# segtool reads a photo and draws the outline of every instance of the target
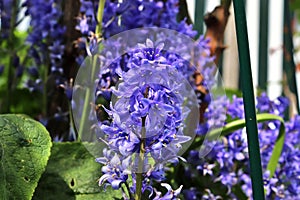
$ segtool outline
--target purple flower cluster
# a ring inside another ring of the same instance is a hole
[[[160,49],[156,50],[146,48],[141,51],[136,51],[136,58],[139,58],[128,71],[117,71],[122,81],[118,85],[117,89],[113,89],[113,93],[117,99],[115,103],[110,105],[110,110],[106,109],[113,122],[109,125],[102,125],[101,127],[105,134],[103,139],[115,154],[115,159],[120,163],[126,161],[126,170],[123,164],[119,164],[117,169],[121,174],[116,175],[112,175],[111,172],[115,173],[116,169],[112,166],[112,161],[107,165],[103,166],[102,171],[104,174],[99,181],[101,185],[105,180],[112,185],[114,189],[120,188],[120,183],[126,182],[128,176],[123,176],[122,173],[129,169],[136,173],[143,173],[143,184],[142,191],[149,190],[152,196],[154,190],[150,184],[154,180],[159,182],[164,180],[164,167],[166,163],[178,163],[178,153],[183,148],[181,144],[185,143],[192,138],[188,136],[185,136],[183,132],[184,126],[183,122],[191,110],[184,105],[190,104],[184,101],[189,101],[188,92],[185,85],[187,82],[184,77],[179,74],[175,67],[171,66],[166,63],[164,58],[159,56]],[[172,191],[170,186],[166,185],[168,192],[160,199],[171,199],[178,195],[178,191]],[[104,157],[98,159],[98,163],[107,164],[102,160],[109,160],[105,154]],[[139,159],[141,155],[143,158],[142,166],[139,165]],[[147,43],[153,45],[151,41],[147,39]],[[131,190],[135,193],[135,185]],[[153,51],[153,54],[145,53]],[[106,170],[108,166],[111,170]],[[156,196],[161,196],[158,192]],[[182,94],[187,94],[183,97]],[[133,180],[135,175],[132,175]],[[153,198],[158,200],[158,197]],[[136,180],[133,181],[134,185]]]
[[[105,189],[110,184],[114,190],[120,189],[122,184],[126,185],[131,197],[135,193],[136,175],[129,170],[131,163],[131,157],[124,158],[116,153],[113,154],[113,151],[105,149],[103,153],[104,157],[98,158],[97,157],[96,161],[104,165],[102,168],[102,172],[105,174],[99,179],[99,184],[104,186]],[[143,177],[142,188],[142,192],[149,191],[149,198],[152,197],[152,199],[161,200],[172,200],[176,198],[179,194],[182,188],[182,186],[175,190],[174,191],[169,184],[165,183],[160,184],[168,190],[164,195],[155,188],[151,186],[154,180],[159,182],[165,180],[164,171],[160,170],[151,170],[146,173]],[[123,198],[127,200],[132,199],[123,192]],[[130,188],[128,183],[131,175],[133,184]]]
[[[181,93],[175,92],[181,85],[179,79],[171,74],[178,71],[195,89],[201,84],[208,92],[215,83],[215,69],[212,65],[214,57],[210,56],[208,41],[202,37],[191,45],[178,46],[184,43],[179,37],[171,37],[165,33],[158,34],[152,38],[149,30],[145,29],[142,36],[137,33],[130,32],[128,37],[137,38],[131,44],[131,40],[124,42],[126,36],[113,40],[108,39],[114,35],[126,30],[152,26],[172,29],[192,37],[196,34],[184,21],[177,23],[176,18],[178,10],[177,5],[178,1],[135,1],[106,1],[102,25],[103,37],[109,40],[103,42],[104,48],[99,57],[103,67],[99,74],[96,96],[112,102],[109,108],[104,108],[110,118],[110,122],[102,123],[101,128],[104,133],[103,140],[110,150],[104,150],[103,158],[97,158],[98,162],[104,165],[102,169],[103,175],[99,181],[100,185],[110,185],[115,189],[119,189],[122,184],[127,184],[132,178],[132,184],[128,191],[134,195],[137,185],[137,172],[142,172],[142,192],[148,191],[153,199],[172,199],[178,195],[178,191],[173,191],[169,185],[165,185],[168,191],[163,197],[152,184],[165,181],[165,163],[178,163],[178,155],[182,144],[191,139],[183,134],[183,121],[188,114],[188,110],[182,107],[184,96],[180,88]],[[244,129],[235,132],[219,140],[206,144],[208,148],[212,149],[204,160],[196,150],[189,151],[188,164],[184,164],[184,174],[190,178],[191,182],[178,181],[179,185],[183,184],[185,189],[183,193],[186,199],[218,199],[222,197],[234,199],[242,199],[252,194],[248,167],[249,163],[246,134]],[[199,126],[197,133],[201,136],[205,135],[209,129],[224,127],[225,120],[229,121],[244,118],[243,102],[241,98],[233,97],[232,103],[225,97],[218,98],[211,102],[211,95],[206,95],[203,99],[199,93],[200,100],[210,103],[204,114],[204,121]],[[298,152],[296,144],[286,144],[280,164],[294,172],[288,174],[286,170],[278,171],[271,179],[265,171],[265,184],[267,198],[294,198],[298,191],[299,185],[296,163],[298,159],[294,159],[294,164],[290,164],[285,159],[292,157],[288,152]],[[81,31],[83,37],[78,40],[78,46],[84,52],[81,56],[97,54],[97,40],[94,35],[97,22],[96,17],[98,1],[82,1],[77,29]],[[263,167],[266,168],[278,131],[279,126],[278,122],[267,122],[259,125],[261,150],[263,161]],[[288,104],[287,100],[281,97],[272,102],[264,93],[257,100],[257,111],[271,113],[282,116]],[[205,81],[195,84],[195,72],[200,72]],[[199,189],[199,176],[211,184]],[[136,41],[146,41],[146,43],[134,47]],[[139,165],[140,156],[143,156],[143,165]],[[291,127],[289,133],[293,132]]]
[[[127,0],[120,2],[107,0],[105,3],[104,14],[102,24],[102,30],[104,38],[109,38],[114,35],[124,31],[137,28],[154,27],[166,28],[177,31],[190,37],[194,37],[196,33],[189,24],[188,26],[185,21],[177,22],[176,18],[178,11],[178,0],[164,1],[143,1],[135,0],[131,1]],[[216,68],[207,66],[212,64],[214,58],[209,56],[209,52],[208,41],[201,37],[195,44],[191,44],[190,49],[181,49],[181,52],[186,50],[185,55],[176,53],[175,51],[161,52],[158,47],[158,53],[164,56],[166,62],[173,65],[189,79],[195,73],[195,65],[199,72],[203,73],[205,80],[211,80]],[[100,72],[99,90],[97,94],[104,96],[105,100],[110,100],[110,87],[115,85],[119,78],[115,71],[119,70],[126,71],[131,67],[133,59],[137,59],[134,54],[136,52],[131,52],[127,47],[122,45],[123,43],[129,46],[137,44],[127,44],[130,42],[118,41],[113,42],[109,41],[103,44],[108,51],[103,52],[102,55],[107,67]],[[97,24],[96,15],[98,7],[98,1],[85,0],[81,0],[80,14],[78,20],[77,29],[81,32],[83,36],[77,40],[77,46],[82,50],[77,59],[78,63],[81,64],[85,56],[88,55],[92,48],[92,41],[95,37],[93,36]],[[188,45],[178,47],[178,45],[184,42],[177,38],[162,34],[158,38],[149,38],[158,43],[164,42],[170,49],[186,48]],[[138,38],[142,35],[131,35],[130,37]],[[140,41],[146,41],[147,37],[138,39]],[[205,87],[210,88],[211,83],[206,83]],[[146,31],[143,36],[152,35]],[[194,51],[194,58],[191,57],[191,51]],[[149,51],[154,47],[147,47]],[[194,80],[190,80],[193,85]],[[129,33],[134,34],[134,32]]]
[[[194,138],[185,132],[191,120],[190,116],[193,106],[205,102],[208,106],[204,113],[204,117],[197,129],[197,139],[202,138],[209,130],[222,127],[227,123],[244,117],[243,99],[233,96],[231,101],[226,97],[215,98],[202,92],[194,93],[200,85],[208,94],[215,83],[215,68],[213,64],[214,57],[210,56],[208,41],[202,36],[196,41],[189,42],[197,33],[184,21],[177,22],[179,0],[105,0],[103,20],[99,22],[97,18],[99,0],[80,0],[81,6],[76,29],[82,33],[75,43],[78,50],[77,62],[81,64],[88,55],[97,67],[101,67],[97,75],[95,96],[96,102],[100,99],[111,104],[102,107],[109,119],[98,123],[91,128],[99,129],[100,140],[106,144],[102,157],[95,160],[102,165],[102,176],[99,180],[99,185],[110,186],[114,189],[127,188],[127,192],[123,193],[124,199],[131,199],[141,184],[141,191],[146,198],[158,200],[176,199],[182,190],[185,199],[246,199],[252,194],[246,133],[244,129],[236,131],[215,141],[204,143],[205,148],[212,150],[205,157],[195,148],[187,152],[186,162],[179,163],[179,159],[185,160],[182,155]],[[58,85],[64,88],[70,100],[72,84],[67,86],[62,65],[64,50],[64,37],[65,29],[60,23],[62,17],[61,0],[26,0],[22,6],[27,9],[25,15],[31,17],[29,32],[26,40],[30,47],[25,58],[21,58],[15,47],[11,56],[14,77],[21,78],[25,71],[31,76],[26,85],[30,91],[41,91],[47,97],[51,96],[44,90],[50,74],[56,89]],[[296,116],[285,123],[286,138],[276,172],[271,178],[269,171],[264,171],[265,192],[268,199],[297,199],[300,192],[300,116]],[[266,170],[279,130],[280,122],[272,121],[258,124],[262,166]],[[13,5],[13,0],[1,0],[0,5],[1,28],[0,37],[0,44],[12,34],[15,27],[19,23],[17,17],[20,5]],[[271,101],[264,92],[257,99],[257,113],[271,113],[283,117],[289,102],[284,96]],[[57,107],[51,118],[67,121],[68,113]],[[100,34],[95,33],[98,22],[103,26]],[[88,120],[95,121],[93,106]],[[178,189],[174,190],[165,182],[172,182]],[[161,31],[155,27],[173,30],[174,32]],[[196,81],[199,74],[204,78],[200,83]],[[113,37],[124,31],[123,37]],[[0,75],[5,70],[1,64]],[[171,173],[173,181],[168,180]],[[91,80],[87,80],[88,84],[93,84]],[[192,100],[198,95],[198,101]],[[75,105],[80,107],[82,102]]]
[[[106,182],[108,182],[104,185],[111,185],[113,189],[119,189],[121,184],[121,183],[125,183],[128,179],[128,175],[132,174],[131,173],[128,169],[128,168],[130,164],[130,157],[129,157],[125,159],[121,160],[117,153],[115,153],[111,150],[104,149],[103,152],[103,156],[105,157],[97,158],[96,161],[104,165],[102,168],[102,172],[105,174],[99,179],[99,184],[102,185]]]
[[[27,38],[27,42],[31,45],[29,52],[29,56],[34,59],[32,66],[28,70],[29,75],[30,73],[31,79],[27,83],[28,88],[33,91],[36,90],[41,90],[43,86],[40,86],[47,80],[43,80],[44,73],[47,73],[48,71],[53,74],[56,78],[57,85],[61,84],[64,80],[62,78],[63,73],[62,62],[62,58],[64,51],[63,39],[64,37],[65,28],[59,24],[62,14],[60,7],[60,0],[49,0],[45,1],[31,0],[26,0],[23,5],[27,9],[25,14],[31,17],[30,26],[30,32]],[[43,69],[40,68],[44,65]]]
[[[13,77],[10,78],[15,80],[18,79],[22,76],[24,70],[24,66],[21,64],[20,59],[16,52],[14,48],[15,37],[15,33],[14,31],[19,23],[20,23],[21,19],[18,19],[18,16],[20,9],[18,5],[18,1],[8,0],[2,0],[0,3],[0,36],[1,54],[6,54],[10,51],[6,49],[10,49],[14,53],[11,53],[13,58],[12,60],[11,67],[14,67],[14,72]],[[6,59],[2,59],[0,68],[0,75],[4,72],[5,68],[5,66],[2,61]],[[13,86],[15,83],[13,80],[12,82]],[[7,43],[3,42],[7,40]]]
[[[220,97],[211,102],[206,110],[206,111],[204,114],[204,122],[200,123],[197,130],[197,134],[202,136],[206,134],[207,133],[209,129],[218,128],[220,128],[224,126],[225,125],[225,121],[227,117],[227,114],[228,110],[226,109],[228,105],[229,101],[225,96],[224,97]]]
[[[192,30],[192,26],[187,25],[185,21],[177,22],[178,4],[179,0],[158,1],[154,1],[148,0],[144,1],[136,0],[126,0],[121,2],[111,0],[106,2],[105,8],[104,12],[108,14],[104,16],[103,23],[104,31],[103,33],[105,38],[107,38],[118,33],[131,29],[145,27],[158,27],[170,29],[175,30],[179,32],[193,37],[196,35],[196,31]]]
[[[284,113],[289,104],[289,102],[287,98],[283,97],[279,97],[273,101],[270,100],[266,93],[262,93],[257,99],[257,108],[259,112],[263,113],[265,112],[278,115],[282,117],[284,116]]]
[[[212,151],[204,158],[199,157],[198,151],[193,150],[189,152],[188,161],[189,165],[184,168],[184,173],[193,180],[183,185],[187,188],[183,192],[186,199],[205,199],[208,194],[204,191],[210,190],[210,195],[216,195],[210,199],[218,199],[217,195],[227,198],[234,199],[242,199],[252,195],[251,182],[249,171],[249,161],[247,145],[247,139],[245,129],[234,132],[218,141],[210,142],[213,146]],[[286,138],[281,157],[279,161],[278,167],[273,177],[270,177],[268,170],[264,172],[264,179],[266,195],[267,199],[297,199],[300,187],[299,148],[299,116],[295,116],[292,120],[286,123]],[[259,136],[262,159],[262,166],[265,170],[269,161],[279,130],[279,123],[274,121],[259,124]],[[288,105],[288,101],[285,97],[280,97],[272,101],[263,92],[257,99],[257,109],[258,113],[270,113],[282,116]],[[225,109],[227,113],[227,121],[244,118],[243,103],[242,98],[233,97],[232,102],[225,98],[222,99],[222,108],[218,108],[219,112]],[[215,110],[211,110],[214,106],[215,101],[210,104],[205,114],[207,121],[215,120],[215,123],[207,124],[207,127],[214,126],[220,119],[212,117],[221,115],[214,114]],[[197,186],[197,180],[202,179],[207,180],[207,184],[205,184],[201,187]],[[205,130],[202,128],[203,134],[205,134]]]
[[[98,5],[99,1],[93,0],[80,0],[80,4],[81,3],[79,16],[77,16],[77,25],[75,28],[81,33],[81,37],[79,37],[76,41],[76,45],[78,53],[76,60],[80,66],[83,62],[85,57],[94,55],[98,53],[96,48],[98,47],[99,41],[99,36],[95,35],[96,26],[98,22],[97,21],[97,15]]]
[[[88,36],[90,33],[91,32],[95,33],[96,26],[97,24],[96,15],[99,1],[92,1],[80,0],[81,5],[80,10],[80,17],[79,15],[77,19],[78,21],[78,25],[77,23],[76,29],[80,31],[84,36]]]
[[[205,80],[200,83],[208,91],[215,82],[214,77],[215,69],[212,63],[214,58],[210,56],[208,41],[201,37],[197,42],[190,42],[195,33],[192,28],[183,21],[179,23],[175,20],[178,10],[177,1],[139,1],[135,0],[119,2],[115,1],[106,1],[102,25],[104,38],[109,38],[101,43],[104,47],[99,57],[102,64],[96,93],[97,99],[115,102],[110,104],[110,107],[105,109],[110,117],[111,122],[103,122],[101,128],[104,133],[103,139],[112,152],[113,158],[104,153],[104,157],[97,159],[99,163],[104,164],[102,171],[104,175],[100,179],[99,184],[109,184],[115,189],[121,188],[122,183],[126,185],[131,178],[133,182],[129,192],[135,195],[137,184],[137,173],[142,173],[142,191],[144,195],[148,192],[152,199],[176,199],[182,187],[173,191],[169,185],[161,185],[168,189],[164,196],[154,187],[155,183],[165,181],[165,167],[167,163],[178,163],[178,154],[182,153],[182,145],[189,142],[191,138],[184,135],[184,122],[189,112],[187,99],[192,95],[187,93],[192,91],[198,87],[194,76],[195,72],[202,73]],[[82,35],[92,35],[95,31],[95,15],[98,5],[89,1],[84,1],[79,19],[77,28],[81,31]],[[161,27],[176,30],[180,32],[175,34],[145,28],[150,26]],[[81,38],[83,48],[89,56],[91,36],[87,39]],[[144,28],[141,30],[133,31],[122,33],[122,37],[110,39],[110,37],[121,32],[136,28]],[[191,91],[186,91],[186,84],[192,84]],[[140,166],[141,155],[144,163]],[[186,34],[185,38],[178,34]],[[206,79],[212,81],[206,83]],[[204,100],[209,102],[210,98]],[[183,106],[184,101],[187,105]]]
[[[13,1],[11,0],[4,0],[0,2],[0,9],[1,27],[1,32],[0,36],[1,40],[7,39],[9,36],[10,29],[11,23],[12,10],[13,6]]]
[[[137,47],[133,45],[130,49],[131,45],[124,41],[122,41],[123,37],[113,40],[104,41],[103,45],[106,47],[101,54],[101,61],[104,63],[99,75],[99,82],[97,90],[97,94],[98,98],[104,97],[106,100],[110,100],[111,96],[111,87],[115,85],[119,81],[120,77],[118,74],[119,71],[126,71],[139,65],[147,63],[153,63],[161,65],[170,65],[180,72],[190,83],[196,90],[197,86],[194,76],[195,72],[203,73],[204,81],[200,83],[208,92],[215,83],[214,73],[216,69],[214,65],[212,65],[213,61],[213,57],[209,56],[209,50],[207,44],[208,41],[201,37],[198,41],[191,43],[189,38],[188,44],[181,40],[182,36],[177,37],[173,35],[169,35],[164,32],[157,35],[158,37],[152,41],[146,38],[140,38],[142,32],[147,36],[151,35],[152,30],[148,29],[143,30],[131,31],[128,33],[133,34],[137,32],[135,37],[129,36],[127,37],[139,38],[139,41],[146,40],[146,44],[141,44]],[[200,92],[199,95],[199,99],[210,102],[210,99],[203,99]],[[195,52],[193,57],[190,56],[192,50]],[[186,44],[179,47],[178,44]],[[123,45],[125,44],[129,46],[129,47]],[[206,98],[210,96],[207,94]]]

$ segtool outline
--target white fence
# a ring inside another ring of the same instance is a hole
[[[267,66],[260,66],[266,68],[267,76],[266,80],[267,92],[270,98],[273,99],[283,94],[283,53],[284,49],[283,44],[284,9],[284,0],[268,0],[268,26],[266,30],[268,30],[267,39],[268,37],[267,44],[268,44],[267,51]],[[224,86],[228,88],[235,89],[239,89],[239,67],[237,47],[235,31],[233,6],[230,6],[230,12],[231,14],[229,18],[224,37],[225,43],[228,47],[223,53],[222,72],[222,77],[224,82]],[[258,88],[259,84],[259,46],[260,38],[259,40],[260,22],[260,0],[246,0],[246,9],[250,52],[254,89]],[[194,21],[196,1],[204,1],[204,14],[213,10],[216,6],[220,5],[220,0],[187,0],[189,11],[192,21]],[[297,82],[300,83],[300,74],[296,74]],[[300,62],[300,58],[296,58],[295,60]],[[298,88],[298,94],[300,94],[299,86]],[[296,112],[294,108],[293,112]]]

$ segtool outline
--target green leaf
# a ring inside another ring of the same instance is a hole
[[[39,180],[46,167],[48,159],[50,155],[51,141],[49,134],[43,125],[23,115],[18,115],[8,114],[6,115],[0,115],[0,191],[1,199],[31,199],[32,196]]]
[[[271,157],[267,166],[267,170],[271,171],[270,172],[270,178],[274,175],[282,150],[284,142],[285,134],[285,129],[284,120],[279,116],[267,113],[263,113],[261,114],[257,114],[257,122],[259,123],[267,121],[277,120],[281,122],[280,126],[279,133],[276,140]],[[217,137],[220,132],[222,136],[225,136],[230,134],[235,131],[245,127],[246,125],[245,121],[244,119],[240,119],[231,122],[225,125],[223,128],[215,129],[208,133],[207,139]]]
[[[121,192],[112,189],[108,186],[105,192],[98,184],[98,180],[101,176],[101,165],[95,161],[95,157],[91,155],[90,151],[95,155],[102,156],[101,151],[103,148],[100,144],[90,143],[68,142],[64,142],[62,143],[53,143],[51,154],[46,170],[40,180],[33,198],[37,200],[43,199],[50,200],[70,200],[74,199],[81,200],[117,199],[122,198]],[[48,196],[45,198],[45,193]]]

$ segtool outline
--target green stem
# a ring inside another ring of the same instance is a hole
[[[43,73],[43,87],[42,102],[42,114],[45,118],[47,115],[47,106],[48,108],[47,103],[48,97],[47,88],[48,72],[48,65],[43,66],[45,67],[41,67],[44,69],[42,73]]]
[[[11,97],[12,95],[14,75],[14,66],[13,66],[15,50],[14,48],[15,37],[14,33],[16,20],[18,12],[18,5],[19,5],[17,0],[13,0],[12,5],[12,11],[10,23],[10,29],[8,41],[8,46],[10,58],[9,57],[9,62],[7,70],[7,79],[6,98],[6,104],[4,107],[4,112],[10,112],[11,101],[12,99]]]
[[[138,170],[136,174],[136,192],[134,198],[136,200],[141,200],[142,196],[142,189],[143,173],[143,169],[145,158],[145,139],[144,139],[146,135],[146,130],[144,124],[145,126],[145,118],[143,118],[142,121],[141,139],[140,150],[140,152],[138,156]]]
[[[78,138],[76,139],[80,140],[82,138],[84,129],[84,126],[86,122],[88,111],[89,113],[90,94],[91,92],[89,87],[86,87],[86,91],[85,96],[84,105],[82,115],[80,120],[80,124],[78,134]]]
[[[75,123],[72,110],[71,102],[69,102],[68,105],[69,112],[70,122],[70,131],[73,127],[73,130],[76,138],[76,135],[78,135],[78,133],[76,129]]]
[[[143,167],[144,159],[144,154],[141,148],[141,152],[139,154],[138,171],[136,174],[136,187],[135,200],[141,200],[142,192],[141,193],[142,189],[143,173],[139,170],[143,170],[142,167]],[[142,144],[141,147],[142,149]],[[143,142],[142,143],[143,145]]]
[[[105,0],[99,0],[99,3],[97,15],[97,19],[98,23],[96,27],[96,36],[100,36],[100,35],[102,31],[102,24],[104,9],[105,4]]]
[[[130,192],[130,188],[127,182],[124,183],[124,184],[127,191],[130,199],[133,199],[132,193]]]
[[[91,73],[90,77],[91,77],[89,84],[87,84],[85,96],[84,105],[82,115],[80,122],[80,124],[78,134],[78,141],[81,137],[82,138],[86,121],[88,117],[88,113],[90,112],[90,104],[92,100],[91,96],[91,92],[93,81],[95,77],[95,75],[97,64],[97,55],[94,55],[92,58],[92,66]]]
[[[82,116],[80,120],[80,124],[78,133],[78,137],[77,140],[81,140],[79,139],[82,138],[85,124],[86,122],[90,107],[89,105],[91,101],[91,87],[95,79],[95,75],[97,64],[97,55],[95,55],[91,58],[92,60],[92,67],[90,77],[90,81],[86,88],[85,98],[84,103],[83,111],[82,112]],[[104,10],[105,0],[99,0],[98,11],[97,15],[97,19],[98,23],[96,27],[96,31],[95,33],[98,40],[101,35],[102,29],[102,22]]]
[[[46,54],[46,57],[44,62],[42,66],[41,67],[41,75],[43,87],[41,103],[42,105],[42,116],[47,117],[50,117],[46,115],[49,113],[48,112],[48,90],[47,85],[48,81],[49,69],[49,65],[51,68],[51,60],[49,54]],[[51,42],[50,38],[46,38],[46,40],[45,42],[47,46],[50,46]]]

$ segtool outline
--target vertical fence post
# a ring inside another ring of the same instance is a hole
[[[235,17],[237,39],[238,45],[240,66],[242,78],[242,83],[244,106],[246,126],[250,164],[250,172],[252,184],[253,198],[256,200],[265,200],[264,193],[260,153],[258,137],[258,133],[255,107],[252,76],[250,60],[249,47],[247,29],[246,17],[245,13],[244,2],[240,0],[233,0],[234,5]]]
[[[197,39],[202,33],[203,35],[203,30],[204,14],[205,0],[195,0],[195,10],[194,25],[194,29],[198,31],[198,33],[196,37]]]
[[[286,73],[288,86],[292,93],[294,93],[296,97],[297,111],[299,114],[299,107],[298,96],[296,80],[296,69],[293,56],[294,55],[293,50],[294,52],[293,40],[292,36],[291,23],[290,12],[289,3],[288,1],[284,1],[284,30],[283,28],[284,34],[284,38],[283,43],[284,41],[283,49],[284,47],[283,56],[283,66]]]
[[[266,90],[267,84],[267,77],[268,57],[268,28],[269,4],[269,0],[261,0],[260,3],[260,14],[259,37],[259,75],[258,84],[260,89],[265,90]]]

